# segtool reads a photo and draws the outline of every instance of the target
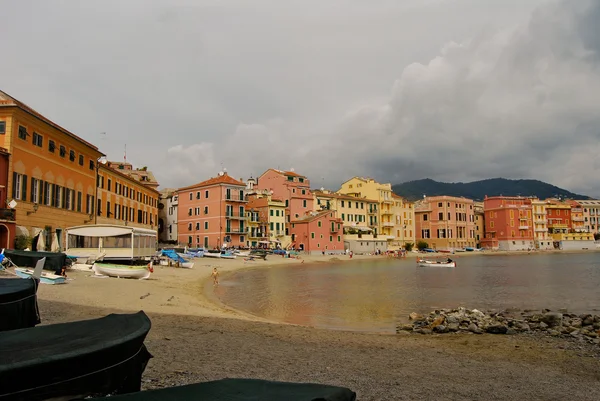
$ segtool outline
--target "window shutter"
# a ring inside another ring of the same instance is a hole
[[[39,189],[40,193],[39,198],[39,202],[37,203],[45,205],[45,181],[41,180],[39,182]]]
[[[27,200],[27,177],[28,176],[24,175],[22,177],[22,200],[25,201]]]
[[[82,192],[78,191],[77,194],[77,212],[81,212],[82,206]]]
[[[62,208],[66,208],[67,203],[66,201],[66,197],[67,189],[64,187],[62,187],[62,193],[61,206]]]
[[[17,173],[13,171],[12,191],[12,198],[15,199],[17,198],[16,184],[17,178]]]
[[[52,188],[52,190],[50,194],[50,202],[52,207],[55,207],[56,205],[55,199],[56,189],[57,188],[55,184],[49,184],[49,189]]]
[[[31,202],[34,202],[35,198],[35,186],[34,184],[36,179],[32,177],[31,181],[30,196]]]

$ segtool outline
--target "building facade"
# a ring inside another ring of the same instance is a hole
[[[105,164],[100,163],[98,170],[98,181],[95,224],[106,224],[125,225],[149,229],[158,230],[158,214],[159,192],[152,187],[145,185],[131,177]]]
[[[58,125],[21,102],[0,91],[0,146],[8,156],[8,178],[5,187],[5,203],[14,200],[15,208],[8,215],[14,216],[16,234],[32,239],[30,249],[58,251],[64,248],[64,228],[91,223],[94,218],[97,160],[103,156],[98,148]],[[7,227],[6,220],[0,219],[0,231]]]
[[[261,245],[272,248],[285,248],[289,246],[291,241],[286,220],[286,209],[284,201],[273,197],[267,189],[262,191],[255,191],[247,196],[248,202],[247,208],[257,220],[249,230],[248,246],[254,247]]]
[[[414,207],[414,203],[408,201],[402,197],[393,193],[392,194],[392,198],[394,202],[392,209],[394,214],[393,217],[394,227],[392,233],[395,238],[389,244],[390,248],[395,250],[400,249],[404,249],[407,243],[415,244],[416,239],[415,234]]]
[[[217,176],[194,185],[178,189],[178,233],[179,243],[192,247],[217,248],[226,247],[245,247],[247,234],[246,225],[246,206],[247,202],[245,192],[246,184],[229,176],[226,172],[220,172]]]
[[[159,240],[163,243],[177,243],[178,240],[177,231],[178,195],[175,189],[167,188],[160,191],[158,213],[158,228]]]
[[[583,215],[584,221],[583,226],[586,232],[589,232],[595,234],[599,233],[600,217],[600,200],[575,200],[583,209]]]
[[[583,221],[583,210],[578,210],[580,206],[570,202],[566,202],[554,199],[548,199],[547,212],[549,233],[553,240],[554,248],[564,250],[574,250],[593,249],[595,246],[593,233],[585,232],[582,228],[581,221],[573,221],[575,215],[579,215]],[[575,214],[573,213],[573,209],[577,210]]]
[[[533,217],[532,221],[533,225],[533,229],[534,245],[536,249],[543,250],[547,250],[554,249],[553,240],[549,233],[546,206],[548,202],[538,199],[531,199]]]
[[[254,190],[261,191],[267,190],[275,199],[279,199],[283,201],[286,209],[286,223],[304,216],[307,212],[312,211],[313,199],[308,178],[293,171],[293,169],[289,171],[285,171],[274,169],[268,169],[258,178]]]
[[[475,233],[476,247],[479,248],[481,247],[481,241],[485,236],[485,227],[483,202],[474,202],[473,206],[474,210],[475,228]]]
[[[468,247],[475,247],[476,243],[475,238],[474,203],[471,199],[447,196],[435,196],[433,197],[426,197],[415,204],[415,215],[417,236],[416,241],[426,241],[431,249],[446,250],[462,249]]]
[[[319,212],[308,212],[300,218],[291,221],[290,225],[291,239],[293,248],[312,254],[319,254],[324,253],[329,254],[334,253],[338,254],[344,252],[343,231],[343,224],[341,219],[337,218],[334,211],[326,210]]]
[[[496,249],[508,251],[523,250],[529,250],[535,248],[533,236],[532,211],[531,198],[519,197],[498,196],[494,197],[486,197],[484,200],[485,224],[485,230],[486,236],[482,242],[482,248]]]

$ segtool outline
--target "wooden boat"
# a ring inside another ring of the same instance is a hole
[[[100,275],[121,278],[148,279],[153,270],[151,261],[148,265],[122,265],[102,263],[94,263],[92,269],[96,275]]]
[[[193,268],[194,264],[194,262],[188,261],[184,262],[180,262],[179,264],[179,267],[186,268]]]
[[[221,258],[221,251],[215,250],[208,250],[205,252],[203,257],[216,258]]]
[[[255,379],[235,379],[228,378],[219,380],[145,391],[136,393],[89,399],[89,401],[145,401],[149,400],[172,401],[195,401],[199,400],[210,401],[224,400],[228,399],[240,401],[245,400],[275,400],[298,401],[312,400],[333,401],[356,401],[356,393],[347,388],[321,384],[278,382]]]
[[[244,251],[238,250],[234,252],[234,255],[241,257],[245,257],[250,256],[250,251]]]
[[[452,260],[439,261],[422,259],[418,259],[417,264],[421,267],[447,267],[452,268],[456,267],[456,262]]]
[[[66,278],[63,276],[50,273],[43,272],[41,273],[40,282],[44,284],[62,284],[66,283]],[[34,273],[33,269],[24,268],[16,267],[15,270],[16,275],[22,278],[31,278]]]
[[[95,394],[129,393],[139,391],[141,386],[141,377],[148,361],[151,356],[144,346],[144,341],[151,327],[150,319],[142,312],[130,314],[112,314],[102,318],[0,332],[0,400],[33,400],[82,399]]]

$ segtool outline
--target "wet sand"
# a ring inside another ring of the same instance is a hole
[[[525,336],[463,335],[390,335],[333,331],[283,324],[275,324],[223,307],[205,295],[205,288],[211,293],[210,272],[217,265],[221,274],[245,268],[276,268],[280,265],[299,264],[300,260],[274,257],[266,261],[246,263],[242,260],[198,259],[193,269],[179,269],[157,266],[151,279],[142,281],[110,278],[95,278],[88,272],[69,272],[69,285],[42,285],[38,291],[43,324],[47,324],[99,317],[109,313],[119,313],[143,310],[151,317],[153,326],[146,343],[154,358],[150,361],[143,378],[143,387],[148,389],[230,377],[244,377],[301,382],[315,382],[349,387],[357,392],[360,400],[403,400],[454,399],[518,400],[600,399],[600,368],[599,347],[553,338]],[[327,263],[333,256],[304,256],[305,263]],[[384,257],[355,256],[353,260]],[[348,257],[338,256],[344,262]]]

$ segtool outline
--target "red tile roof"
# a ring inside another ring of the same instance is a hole
[[[214,185],[223,184],[233,185],[245,187],[244,183],[233,178],[226,174],[222,174],[224,175],[217,176],[193,185],[181,188],[178,190],[183,190]]]

